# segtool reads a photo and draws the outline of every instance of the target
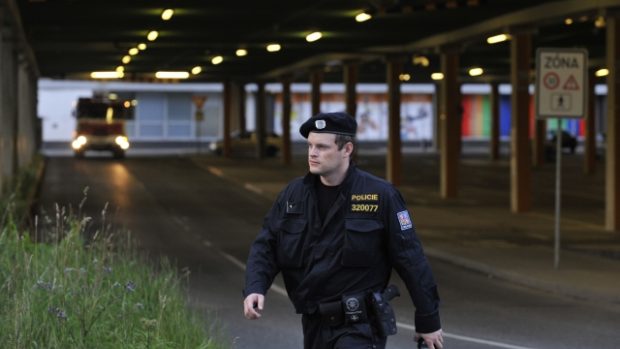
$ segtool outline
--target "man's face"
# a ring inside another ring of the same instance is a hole
[[[309,171],[314,174],[324,176],[328,176],[349,163],[349,157],[347,153],[346,146],[339,150],[335,140],[337,135],[329,133],[320,133],[310,132],[307,139],[308,147],[308,155]]]

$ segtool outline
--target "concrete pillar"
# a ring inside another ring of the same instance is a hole
[[[532,164],[535,166],[542,166],[544,163],[546,136],[547,127],[546,124],[546,119],[542,120],[535,120],[535,131],[533,143],[533,153]]]
[[[13,42],[10,37],[11,35],[10,31],[7,27],[5,30],[0,31],[0,192],[4,193],[10,183],[11,178],[15,176],[18,172],[18,165],[16,145],[17,143],[17,109],[16,105],[17,93],[17,71],[15,47]]]
[[[238,88],[239,99],[238,102],[239,103],[238,110],[239,110],[238,119],[239,129],[240,133],[244,133],[247,131],[246,122],[246,92],[244,83],[239,83]]]
[[[490,142],[490,156],[491,160],[495,161],[499,159],[500,147],[500,105],[499,84],[495,82],[491,84],[490,105],[491,109]]]
[[[442,198],[455,198],[458,194],[458,167],[460,146],[461,130],[461,115],[459,77],[459,55],[455,50],[441,53],[441,69],[444,77],[440,84],[440,111],[439,115],[440,141],[440,194]]]
[[[387,63],[388,104],[388,139],[386,179],[396,186],[401,185],[402,167],[401,138],[400,130],[401,106],[400,80],[399,76],[402,72],[404,59],[401,57],[389,57]]]
[[[36,81],[34,75],[26,61],[20,61],[18,75],[18,122],[19,124],[17,128],[18,132],[17,153],[18,160],[17,167],[20,169],[31,164],[33,158],[36,153],[37,136],[36,131],[37,124],[36,109],[36,90],[33,90],[34,81]]]
[[[282,157],[282,161],[284,165],[290,165],[292,162],[291,139],[290,121],[292,105],[291,98],[291,77],[283,77],[282,80],[282,147],[281,151]]]
[[[511,73],[512,95],[511,100],[512,104],[511,117],[511,212],[527,212],[531,207],[531,171],[529,125],[529,74],[531,55],[531,35],[526,33],[516,33],[511,41]]]
[[[607,98],[607,122],[606,145],[606,206],[605,225],[606,229],[611,231],[620,232],[620,104],[620,74],[618,73],[620,56],[620,15],[615,14],[608,17],[607,22],[606,40],[607,64],[609,71],[607,78],[607,85],[608,91]]]
[[[321,100],[321,85],[323,78],[323,68],[316,68],[311,71],[311,106],[312,116],[316,115],[321,112],[320,108]]]
[[[227,80],[224,82],[223,97],[223,107],[224,111],[223,130],[223,140],[222,155],[227,158],[232,155],[231,140],[230,134],[231,132],[231,120],[232,118],[233,100],[232,96],[233,92],[233,85],[231,81]]]
[[[356,118],[357,104],[357,100],[356,85],[358,81],[358,62],[354,61],[347,61],[344,66],[344,74],[345,94],[345,98],[346,112],[350,115]]]
[[[256,126],[257,148],[257,158],[262,160],[265,156],[266,140],[266,100],[265,83],[261,81],[257,83],[256,110],[256,120],[255,124]]]
[[[594,174],[596,162],[596,120],[595,107],[596,103],[595,96],[595,89],[596,77],[592,69],[589,74],[588,99],[587,114],[585,120],[584,157],[584,173],[589,175]]]

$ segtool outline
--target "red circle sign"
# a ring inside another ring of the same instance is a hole
[[[543,78],[543,83],[546,88],[550,90],[552,90],[558,87],[560,83],[560,79],[558,74],[554,72],[547,72]]]

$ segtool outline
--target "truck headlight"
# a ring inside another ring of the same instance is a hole
[[[115,138],[115,142],[119,147],[120,145],[121,149],[125,150],[129,148],[129,142],[127,137],[125,136],[118,136]]]
[[[72,143],[72,148],[76,150],[78,150],[84,146],[87,142],[88,140],[86,136],[82,135],[79,135]]]

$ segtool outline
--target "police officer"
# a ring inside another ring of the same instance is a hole
[[[248,257],[244,295],[244,314],[247,319],[259,319],[264,308],[265,296],[276,275],[281,271],[289,298],[302,316],[305,349],[339,349],[384,348],[386,343],[385,333],[379,330],[377,314],[371,311],[367,296],[386,289],[393,267],[406,285],[415,307],[416,338],[423,338],[429,348],[444,348],[438,309],[439,299],[435,282],[404,201],[399,192],[389,183],[357,168],[351,161],[355,148],[356,121],[347,113],[319,113],[301,125],[299,132],[307,139],[309,172],[306,176],[293,180],[280,194],[265,218],[263,226],[252,246]]]

